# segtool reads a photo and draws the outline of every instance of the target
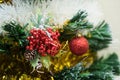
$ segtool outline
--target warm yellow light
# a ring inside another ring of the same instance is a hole
[[[4,0],[0,0],[0,3],[4,2],[2,1]]]

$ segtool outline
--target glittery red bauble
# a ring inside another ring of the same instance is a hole
[[[72,53],[76,55],[81,55],[85,53],[86,53],[89,48],[89,44],[86,38],[84,37],[74,37],[69,43],[69,47]]]

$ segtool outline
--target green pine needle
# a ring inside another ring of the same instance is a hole
[[[9,54],[11,44],[3,43],[1,40],[0,43],[0,53],[5,53]]]
[[[112,40],[111,33],[109,29],[109,26],[104,20],[99,26],[89,32],[88,35],[90,35],[90,37],[88,36],[85,37],[87,38],[89,42],[90,48],[92,51],[97,51],[105,48],[108,47],[108,46],[111,42]]]
[[[65,69],[60,72],[56,74],[55,73],[54,79],[57,80],[78,80],[79,74],[82,69],[82,67],[81,63],[78,63],[77,65],[72,68],[68,69],[69,68],[63,68]]]
[[[24,46],[26,43],[26,38],[28,34],[25,28],[26,28],[28,24],[27,24],[24,26],[22,26],[16,22],[9,22],[11,23],[6,23],[6,24],[2,26],[3,30],[4,30],[8,33],[7,34],[6,36],[10,39],[13,39],[14,42],[18,42],[20,46]]]
[[[68,25],[65,25],[63,28],[63,30],[65,31],[61,32],[60,41],[64,41],[69,40],[73,37],[76,36],[77,32],[81,32],[86,29],[90,29],[94,26],[90,23],[89,23],[87,19],[86,20],[87,14],[85,11],[79,11],[68,23]]]
[[[113,77],[113,75],[120,75],[120,63],[117,55],[115,54],[117,53],[115,53],[111,54],[108,58],[104,59],[103,57],[97,60],[87,69],[85,70],[90,72],[89,73],[87,76],[82,76],[81,80],[89,80],[87,79],[92,80],[114,80]],[[81,77],[81,74],[80,75]]]
[[[26,39],[28,35],[28,33],[26,29],[26,28],[28,24],[27,24],[23,26],[22,26],[16,22],[12,21],[12,22],[7,23],[4,25],[2,27],[5,33],[5,34],[0,36],[1,40],[0,38],[0,51],[1,53],[5,53],[8,54],[13,53],[13,50],[17,50],[24,51],[25,49],[26,44],[27,46],[27,40]]]

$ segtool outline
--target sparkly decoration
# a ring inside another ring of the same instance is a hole
[[[27,63],[26,60],[23,58],[25,57],[17,54],[13,55],[9,55],[8,57],[8,55],[0,54],[0,66],[1,64],[0,69],[0,80],[8,80],[6,79],[11,80],[21,80],[19,79],[24,80],[33,80],[31,79],[38,80],[53,80],[53,78],[49,71],[47,70],[41,66],[40,62],[39,61],[37,67],[36,65],[36,69],[34,72],[33,69],[27,60]],[[40,72],[39,74],[37,73]],[[17,52],[19,52],[18,50]],[[44,74],[43,72],[44,70]]]
[[[75,37],[72,39],[71,40],[69,43],[69,46],[72,53],[79,56],[82,55],[87,52],[89,48],[89,44],[86,38],[84,37]]]
[[[52,59],[52,66],[54,66],[50,68],[52,68],[52,71],[56,72],[60,71],[65,67],[69,68],[73,66],[79,62],[83,62],[85,66],[87,66],[93,63],[93,57],[89,51],[84,54],[85,55],[79,56],[72,54],[70,50],[68,45],[68,41],[64,42],[63,42],[61,50],[59,51],[57,55],[53,58]]]

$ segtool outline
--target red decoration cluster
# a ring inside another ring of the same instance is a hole
[[[48,54],[52,56],[56,55],[57,54],[59,49],[60,49],[60,44],[58,38],[60,35],[58,31],[53,31],[53,29],[49,28],[47,28],[46,31],[41,29],[34,29],[30,30],[30,32],[31,36],[27,36],[29,37],[27,38],[29,42],[29,45],[25,47],[27,48],[25,49],[32,51],[32,50],[36,50],[41,56],[46,56]],[[47,30],[50,34],[50,38],[47,34],[46,32]]]

